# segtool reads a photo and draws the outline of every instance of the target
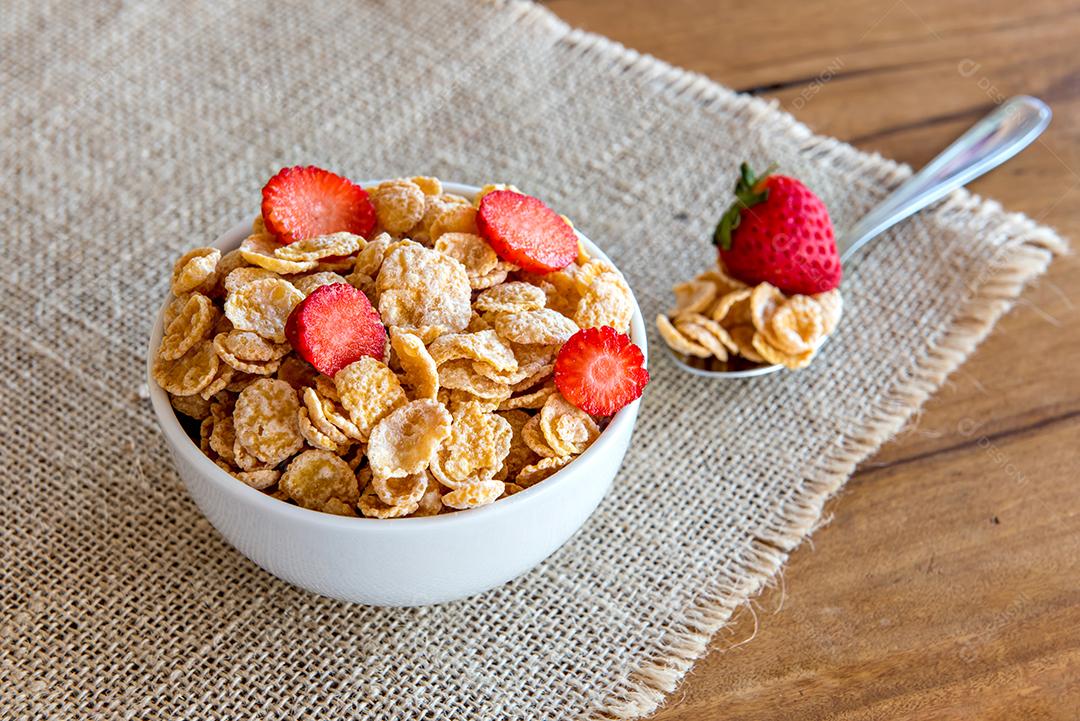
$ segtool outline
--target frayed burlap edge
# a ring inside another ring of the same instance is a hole
[[[825,502],[839,490],[857,466],[896,433],[988,334],[997,320],[1010,309],[1028,282],[1045,272],[1055,254],[1067,253],[1067,243],[1053,231],[1018,213],[1005,215],[995,232],[1001,237],[1000,252],[950,327],[945,330],[916,362],[913,373],[890,390],[870,412],[869,420],[859,432],[840,438],[833,452],[798,485],[791,499],[760,533],[742,556],[703,592],[662,640],[663,652],[629,674],[592,713],[590,719],[636,719],[656,711],[698,659],[706,655],[711,638],[729,622],[735,610],[757,595],[775,578],[790,554],[818,527]],[[763,131],[800,138],[805,155],[835,168],[873,178],[884,187],[894,187],[911,174],[910,168],[875,154],[868,154],[833,138],[818,136],[771,102],[733,92],[706,77],[677,68],[604,37],[570,27],[545,8],[519,0],[493,3],[516,15],[517,21],[530,23],[554,35],[558,44],[597,63],[608,63],[622,73],[639,75],[662,92],[708,107],[722,103],[726,111],[741,114]],[[1001,213],[1001,205],[960,190],[931,212],[940,222],[957,227],[978,228],[981,216]]]

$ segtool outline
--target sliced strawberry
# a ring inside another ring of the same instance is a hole
[[[367,237],[373,229],[376,221],[374,208],[367,194],[362,188],[343,177],[314,166],[296,166],[282,169],[262,188],[262,216],[268,231],[284,244],[337,232],[344,231]]]
[[[578,254],[577,236],[567,222],[537,198],[506,190],[498,190],[485,195],[481,200],[476,220],[480,234],[486,239],[501,259],[517,265],[528,272],[545,273],[560,270],[575,260]]]
[[[285,335],[295,351],[321,372],[331,377],[342,368],[366,355],[382,360],[388,336],[378,314],[362,292],[347,284],[337,283],[318,287],[293,309],[286,322]]]
[[[640,397],[650,378],[640,348],[631,342],[630,338],[609,326],[580,330],[568,340],[559,351],[554,368],[556,385],[561,394],[572,404],[591,415],[610,416]]]

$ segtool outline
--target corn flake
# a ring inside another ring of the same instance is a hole
[[[371,432],[367,454],[375,479],[389,479],[419,474],[427,468],[431,457],[450,434],[452,418],[449,412],[436,401],[428,399],[412,401],[396,409],[377,423]],[[380,496],[386,503],[399,504],[380,492]]]
[[[447,232],[440,235],[434,245],[434,249],[459,261],[465,268],[470,278],[474,276],[484,276],[496,270],[499,263],[499,258],[492,247],[483,238],[476,234],[459,232]]]
[[[516,370],[499,370],[487,362],[475,361],[472,366],[476,372],[494,381],[509,385],[515,390],[523,390],[531,387],[550,375],[553,370],[555,357],[559,348],[555,346],[529,345],[514,344],[513,351],[517,364]]]
[[[501,468],[495,476],[495,480],[504,480],[515,477],[522,468],[538,460],[537,454],[525,443],[522,433],[524,427],[533,417],[521,410],[512,410],[498,413],[511,425],[513,435],[512,436],[510,450]]]
[[[476,275],[469,272],[469,279],[471,288],[475,291],[481,291],[496,286],[505,282],[510,272],[517,267],[507,267],[508,264],[500,263],[500,265],[490,272],[484,275]]]
[[[316,272],[329,272],[341,274],[347,274],[351,273],[355,264],[356,256],[333,256],[319,260],[315,269]]]
[[[210,415],[210,401],[201,397],[201,395],[177,396],[169,394],[170,402],[172,406],[176,411],[196,420],[202,420],[206,418]]]
[[[329,258],[343,256],[350,256],[356,253],[365,245],[366,241],[361,236],[346,232],[337,232],[326,235],[299,240],[276,248],[274,253],[277,258],[293,262],[320,261]]]
[[[473,310],[471,314],[470,321],[464,332],[473,333],[485,330],[492,330],[493,328],[490,322],[483,316]]]
[[[165,328],[158,354],[166,360],[175,360],[181,357],[199,342],[206,339],[216,323],[220,314],[210,298],[196,291],[187,295],[183,304],[179,309],[174,311],[174,316]]]
[[[590,415],[569,403],[560,393],[553,393],[546,401],[539,415],[540,421],[539,426],[547,445],[558,455],[576,455],[585,451],[599,436],[600,429]]]
[[[199,392],[199,396],[204,399],[208,400],[225,390],[233,383],[236,372],[232,367],[225,363],[219,363],[217,371],[213,380]]]
[[[430,354],[437,366],[454,360],[465,359],[485,363],[494,370],[511,372],[518,369],[518,362],[512,348],[505,344],[497,333],[491,329],[472,333],[458,333],[444,335],[432,341],[428,348]]]
[[[716,266],[698,276],[697,280],[702,280],[710,282],[717,286],[718,295],[724,295],[737,290],[750,288],[746,283],[731,276],[721,264],[717,264]]]
[[[831,334],[837,326],[841,317],[843,304],[839,289],[835,289],[824,293],[817,294],[811,297],[822,307],[822,315],[823,333],[827,335]]]
[[[277,257],[276,251],[284,246],[268,235],[257,234],[250,236],[243,241],[240,247],[240,252],[245,260],[255,266],[280,274],[291,274],[300,273],[314,269],[317,265],[317,261],[291,261]]]
[[[222,255],[218,249],[209,247],[203,247],[194,249],[184,254],[174,265],[172,277],[172,292],[178,296],[191,291],[211,292],[217,282],[217,268]]]
[[[459,332],[467,326],[471,317],[471,290],[465,268],[456,260],[430,249],[411,243],[396,246],[388,250],[377,279],[378,309],[384,324],[418,335],[427,342],[442,334]]]
[[[366,356],[340,370],[334,377],[334,383],[342,404],[356,428],[361,440],[365,440],[377,423],[397,408],[405,404],[407,399],[398,379],[391,369],[381,362]]]
[[[436,399],[439,391],[439,378],[436,364],[423,342],[418,336],[392,329],[390,335],[391,344],[403,372],[406,383],[411,386],[414,398]]]
[[[337,446],[343,446],[348,444],[349,438],[340,428],[327,417],[326,412],[328,401],[323,399],[314,388],[304,387],[302,393],[302,397],[308,421],[325,438]]]
[[[277,378],[284,380],[298,390],[313,384],[318,373],[316,369],[308,363],[297,356],[291,354],[283,358],[276,374]]]
[[[428,247],[432,247],[433,243],[430,239],[430,230],[432,225],[441,214],[452,206],[461,204],[443,194],[435,196],[427,195],[424,214],[421,220],[407,235],[412,239]]]
[[[474,309],[482,312],[507,313],[537,310],[545,307],[547,298],[543,289],[529,283],[517,281],[497,285],[484,291],[479,294],[473,304]]]
[[[629,330],[634,308],[632,297],[629,287],[621,277],[613,274],[608,274],[594,280],[582,293],[574,314],[574,320],[580,328],[591,328],[610,326],[622,333]]]
[[[497,398],[493,399],[483,398],[475,395],[465,390],[455,389],[453,390],[448,390],[449,396],[446,405],[452,413],[456,412],[462,407],[467,404],[474,404],[479,406],[486,412],[493,412],[498,410],[500,402]]]
[[[438,370],[440,387],[467,392],[474,398],[492,401],[497,405],[510,397],[512,391],[508,385],[492,380],[478,373],[474,367],[474,363],[466,359],[461,359],[447,362],[439,366]]]
[[[231,393],[239,393],[251,383],[259,377],[259,376],[238,371],[234,371],[231,379],[226,386],[225,390]]]
[[[507,420],[491,412],[480,403],[465,403],[454,412],[450,435],[436,454],[432,457],[431,472],[442,484],[450,488],[457,488],[479,481],[491,479],[498,471],[510,450],[513,431]]]
[[[327,420],[331,423],[349,438],[355,441],[366,442],[366,437],[349,417],[347,412],[337,404],[326,398],[322,398],[323,412]]]
[[[696,340],[699,335],[703,332],[707,333],[717,340],[730,352],[737,353],[738,349],[725,326],[706,315],[694,313],[686,313],[678,316],[675,323],[681,332],[685,324],[692,324],[700,328],[685,334],[692,340]],[[701,344],[708,345],[706,342]]]
[[[282,358],[292,350],[287,343],[276,344],[251,331],[234,330],[227,333],[218,334],[213,340],[215,351],[224,363],[236,370],[255,375],[270,375],[278,371]]]
[[[562,344],[580,329],[575,322],[557,311],[547,308],[537,310],[500,314],[495,319],[495,330],[501,338],[514,343],[543,345]]]
[[[520,471],[515,480],[516,484],[523,488],[528,488],[552,476],[573,460],[573,456],[544,457],[534,464],[527,466]]]
[[[537,409],[542,408],[551,394],[555,392],[555,386],[551,384],[518,396],[513,396],[500,403],[498,410],[505,411],[516,409]]]
[[[264,378],[251,383],[242,391],[237,399],[233,415],[237,440],[251,455],[271,466],[276,465],[301,450],[305,442],[298,425],[299,404],[296,393],[288,383],[280,380]]]
[[[379,225],[386,231],[397,234],[408,231],[420,222],[423,217],[426,205],[426,197],[420,186],[410,180],[398,179],[382,183],[369,191],[370,198],[374,206]]]
[[[330,507],[341,515],[342,506],[349,507],[359,501],[359,492],[356,476],[346,463],[335,454],[322,450],[309,450],[299,454],[290,462],[279,482],[279,487],[293,500],[302,507],[317,510],[326,510],[331,501],[338,501]]]
[[[358,274],[354,272],[348,276],[348,282],[355,288],[363,293],[367,298],[374,308],[378,308],[379,296],[375,279],[362,274]]]
[[[438,178],[425,176],[416,176],[411,178],[411,181],[421,189],[425,196],[440,196],[443,192],[443,187],[441,182]]]
[[[265,490],[275,485],[279,481],[281,474],[279,471],[272,469],[259,469],[261,470],[243,471],[232,472],[231,475],[245,483],[247,485],[257,490]]]
[[[737,353],[744,358],[753,362],[762,363],[766,361],[757,350],[754,340],[757,335],[755,328],[750,324],[741,324],[727,328],[730,337],[737,348]]]
[[[333,379],[322,374],[318,374],[315,379],[313,386],[320,396],[336,403],[340,403],[340,396],[338,393],[337,387]]]
[[[233,271],[243,267],[247,267],[248,263],[244,258],[238,248],[224,254],[218,262],[216,270],[216,280],[213,287],[207,294],[215,298],[220,298],[224,296],[226,292],[224,282]]]
[[[152,375],[159,386],[171,394],[178,396],[188,396],[197,394],[213,381],[217,374],[220,362],[211,343],[207,339],[198,343],[179,358],[171,360],[163,358],[159,355],[155,360],[152,369]]]
[[[231,271],[224,279],[223,286],[226,293],[231,293],[248,284],[257,280],[269,279],[280,279],[281,277],[278,273],[255,266],[244,266]]]
[[[796,295],[787,299],[775,310],[762,334],[767,342],[783,354],[796,355],[815,350],[824,337],[824,312],[822,306],[810,296]]]
[[[534,285],[544,290],[546,297],[546,306],[569,317],[575,314],[580,298],[579,286],[574,274],[567,269],[541,275],[519,272],[519,279]]]
[[[536,455],[542,457],[556,457],[562,455],[550,447],[540,427],[541,419],[539,415],[531,416],[522,428],[521,432],[522,442]]]
[[[366,244],[359,253],[353,266],[353,275],[359,275],[373,278],[377,276],[389,247],[395,242],[389,234],[381,233]],[[351,275],[348,282],[352,282]]]
[[[411,514],[415,517],[425,517],[438,515],[443,509],[442,498],[442,491],[440,485],[433,479],[429,476],[426,477],[427,486],[425,491],[418,503],[416,510]]]
[[[764,361],[773,364],[779,364],[793,370],[807,366],[813,358],[814,353],[813,349],[797,354],[786,353],[772,346],[762,333],[755,333],[752,340],[753,347]]]
[[[325,271],[321,271],[297,278],[291,281],[296,288],[305,296],[310,295],[315,289],[324,285],[330,285],[340,283],[347,283],[346,278],[335,272]]]
[[[727,330],[714,321],[698,314],[689,314],[697,319],[689,319],[683,316],[679,317],[675,322],[675,326],[679,333],[691,343],[695,343],[707,349],[711,355],[722,361],[727,360],[729,355],[729,346],[735,346]]]
[[[382,502],[390,506],[405,507],[418,507],[428,488],[428,474],[424,471],[405,476],[385,478],[376,473],[372,476],[371,487]]]
[[[191,293],[188,293],[173,297],[165,304],[162,314],[163,327],[167,328],[180,314],[190,297]]]
[[[225,302],[225,313],[236,329],[252,331],[277,343],[284,343],[286,339],[284,329],[286,321],[293,308],[304,299],[304,295],[291,284],[284,280],[276,279],[254,280],[228,295]]]
[[[361,513],[366,517],[383,519],[404,517],[410,515],[418,509],[418,503],[409,504],[398,506],[385,503],[379,496],[374,488],[374,484],[370,484],[360,496],[358,506]]]
[[[760,332],[766,327],[772,315],[785,299],[783,293],[773,286],[767,283],[762,283],[753,288],[750,295],[749,306],[751,320],[756,329]]]
[[[451,508],[462,510],[487,505],[495,501],[503,494],[505,487],[503,481],[489,480],[482,480],[458,488],[442,496],[442,503]]]
[[[301,406],[298,412],[298,425],[301,434],[308,444],[314,448],[329,451],[339,455],[343,449],[340,444],[336,442],[314,425],[311,420],[306,406]]]
[[[727,328],[737,325],[751,324],[750,299],[752,292],[752,288],[743,288],[726,293],[718,300],[709,314],[712,319]]]
[[[675,285],[673,289],[676,300],[675,314],[686,312],[700,313],[705,311],[711,306],[717,295],[717,286],[709,281],[693,280]]]
[[[232,416],[214,417],[211,432],[208,439],[208,446],[225,461],[231,463],[235,462],[234,449],[236,438]]]
[[[656,322],[657,328],[666,344],[673,350],[686,355],[704,358],[710,357],[712,354],[709,349],[689,339],[678,330],[664,314],[657,315]]]
[[[436,243],[443,234],[452,232],[461,233],[478,234],[476,222],[476,208],[470,205],[454,202],[442,205],[432,219],[427,230],[430,242]]]
[[[237,467],[246,471],[252,471],[265,469],[270,466],[253,455],[244,448],[239,439],[237,439],[234,445],[233,452],[234,462]]]

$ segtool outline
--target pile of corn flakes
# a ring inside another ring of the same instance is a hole
[[[198,421],[198,440],[204,453],[233,477],[278,499],[327,513],[384,518],[427,516],[485,505],[538,483],[559,470],[593,444],[607,422],[570,405],[555,388],[552,368],[561,345],[579,329],[607,325],[626,333],[634,307],[629,288],[617,268],[580,250],[577,260],[562,270],[537,276],[501,260],[477,231],[476,214],[481,196],[503,186],[486,186],[475,200],[448,193],[434,177],[390,180],[368,190],[379,222],[370,239],[342,232],[281,245],[266,229],[260,216],[239,249],[224,253],[209,247],[189,251],[176,262],[172,277],[173,296],[164,311],[164,334],[151,372],[178,412]],[[366,294],[390,335],[385,358],[362,357],[328,378],[297,355],[285,336],[290,311],[318,287],[345,282]]]
[[[842,300],[838,289],[815,295],[786,295],[767,282],[752,287],[730,276],[720,264],[693,279],[673,287],[676,305],[669,315],[658,315],[656,323],[661,336],[671,349],[690,358],[710,359],[727,364],[737,357],[756,364],[779,364],[791,369],[803,368],[810,363],[820,345],[838,324],[842,310]]]

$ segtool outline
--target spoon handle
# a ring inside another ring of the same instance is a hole
[[[913,175],[859,221],[840,240],[841,261],[845,262],[867,242],[895,224],[994,168],[1020,151],[1036,139],[1050,123],[1051,110],[1043,101],[1027,96],[1016,96],[1002,104],[972,127],[917,173]]]

